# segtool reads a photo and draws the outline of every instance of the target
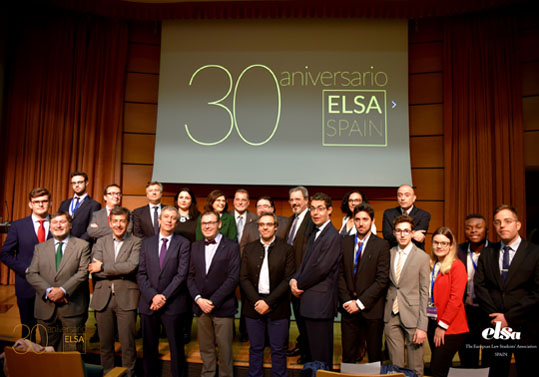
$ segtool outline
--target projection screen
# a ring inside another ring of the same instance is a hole
[[[408,81],[407,20],[385,20],[341,19],[329,20],[275,19],[271,20],[197,20],[163,21],[159,86],[158,112],[153,179],[169,183],[271,185],[359,186],[383,187],[411,183],[408,122]]]

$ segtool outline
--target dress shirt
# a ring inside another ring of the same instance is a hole
[[[294,231],[295,233],[293,238],[295,239],[295,235],[296,236],[299,229],[308,210],[308,208],[307,208],[295,217],[297,218],[296,225]],[[291,226],[290,232],[291,232],[293,226]],[[288,238],[290,237],[290,233],[288,234]]]
[[[120,239],[119,240],[113,235],[114,253],[114,260],[116,261],[117,256],[121,248],[126,237],[126,235],[125,235]]]
[[[159,239],[158,252],[158,256],[160,257],[162,245],[163,243],[163,239],[167,239],[166,249],[168,252],[169,245],[170,247],[170,242],[173,236],[173,234],[169,235],[170,236],[165,236],[160,233],[159,234]]]
[[[88,197],[88,193],[85,194],[81,196],[75,195],[74,195],[72,199],[72,201],[69,207],[69,213],[72,217],[73,216],[74,210],[78,209],[84,200]],[[77,207],[75,209],[75,205],[77,197],[79,198],[79,202]]]
[[[330,220],[326,221],[325,223],[318,227],[318,232],[317,230],[315,236],[314,240],[316,240],[323,230],[330,222]]]
[[[215,240],[215,244],[210,244],[205,246],[205,266],[206,274],[207,274],[211,265],[212,261],[220,242],[222,238],[222,234],[218,233],[216,237],[213,239]],[[207,241],[207,239],[204,240]]]
[[[468,276],[466,292],[466,304],[476,306],[480,306],[476,303],[474,303],[475,296],[474,292],[473,283],[476,267],[478,263],[480,252],[474,252],[471,248],[470,242],[468,243],[467,256],[467,276]],[[484,247],[488,246],[488,242],[487,240]]]
[[[400,246],[396,246],[398,247],[398,254],[396,255],[393,268],[394,268],[394,272],[396,273],[396,269],[399,262],[399,258],[403,258],[402,261],[402,268],[404,268],[405,263],[408,256],[411,251],[413,244],[411,241],[410,243],[405,249],[401,249]]]
[[[362,254],[364,253],[369,239],[372,232],[371,232],[362,240],[358,240],[362,242]],[[360,310],[364,310],[365,308],[364,304],[358,299],[356,299],[356,303]],[[354,264],[356,255],[358,250],[358,247],[359,241],[358,244],[354,245],[353,264]],[[344,304],[346,304],[352,301],[353,300],[349,300],[349,301]]]
[[[158,217],[160,216],[161,212],[161,205],[160,203],[156,205],[151,203],[148,204],[150,210],[150,214],[152,223],[153,226],[155,219],[154,220],[155,209],[153,208],[157,207],[158,209]]]
[[[269,249],[275,240],[275,235],[272,240],[266,244],[261,238],[260,241],[264,249],[264,257],[261,268],[259,276],[258,289],[258,293],[263,294],[270,294],[270,286],[269,265],[268,261],[269,257]]]
[[[246,225],[247,217],[247,211],[245,211],[241,214],[234,210],[234,216],[238,234],[237,238],[239,239],[237,240],[241,240],[241,239],[245,225]],[[242,225],[241,230],[238,223],[240,218],[242,218]]]
[[[522,240],[523,239],[519,236],[516,241],[509,245],[505,245],[503,241],[500,242],[499,264],[500,273],[502,270],[503,260],[504,248],[505,246],[509,246],[510,250],[509,251],[509,265],[510,265]]]
[[[55,254],[59,243],[62,242],[62,258],[64,254],[66,249],[67,244],[69,240],[70,236],[68,235],[65,239],[61,241],[54,238],[54,246]],[[45,294],[45,300],[49,300],[47,298],[50,292],[54,287],[50,287],[46,289]],[[62,287],[60,287],[64,293],[64,295],[67,295],[65,289]]]
[[[45,240],[47,240],[49,232],[50,226],[50,216],[48,215],[44,220],[45,220],[43,223],[45,231]],[[40,226],[39,220],[43,220],[44,219],[39,218],[33,214],[31,215],[34,226],[34,228],[36,235],[38,234],[38,230]]]
[[[404,210],[401,206],[401,211],[403,215],[408,215],[409,217],[412,210],[413,210],[414,206],[412,205],[408,210]]]

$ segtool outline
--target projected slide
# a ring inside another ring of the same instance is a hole
[[[353,20],[223,20],[217,21],[163,21],[157,131],[153,179],[173,183],[344,186],[397,186],[403,183],[411,183],[408,134],[407,21]]]

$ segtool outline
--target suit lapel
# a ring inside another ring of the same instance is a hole
[[[499,265],[499,260],[500,248],[499,244],[492,249],[492,251],[491,255],[492,261],[490,264],[491,273],[497,283],[499,288],[503,290],[503,283],[501,277],[501,273]]]
[[[124,240],[116,258],[115,260],[114,257],[114,253],[112,256],[112,260],[115,261],[121,261],[126,251],[130,249],[130,246],[133,241],[131,236],[127,234],[127,236]],[[114,252],[114,243],[112,240],[112,249]]]
[[[73,238],[70,238],[64,250],[62,258],[59,266],[56,273],[56,277],[61,272],[65,265],[70,263],[70,260],[74,258],[73,254],[75,254],[74,246],[74,242]],[[54,246],[54,242],[52,243],[53,247],[53,262],[54,268],[56,265],[56,251]]]
[[[171,254],[176,252],[176,246],[178,241],[177,241],[176,237],[173,236],[171,239],[170,244],[167,249],[167,251],[165,257],[163,261],[163,267],[165,266],[167,262],[171,257]],[[160,265],[161,273],[163,270],[164,272],[164,268],[163,268],[162,269]]]
[[[397,254],[396,247],[395,248],[391,248],[390,253],[390,278],[394,285],[396,286],[397,284],[395,277],[395,270],[394,270],[396,254]]]
[[[212,259],[211,263],[209,267],[208,272],[206,275],[209,275],[214,267],[214,266],[219,258],[221,253],[220,254],[220,250],[224,247],[223,244],[224,236],[223,236],[220,241],[215,253]],[[206,271],[206,267],[205,248],[204,249],[203,257],[204,259],[204,272]]]
[[[517,271],[521,270],[520,267],[525,261],[527,253],[527,245],[526,241],[522,239],[520,244],[511,262],[506,280],[505,285],[507,287],[510,281],[517,272]],[[501,280],[501,273],[500,278]]]

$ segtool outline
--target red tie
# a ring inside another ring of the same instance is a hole
[[[44,224],[45,220],[38,220],[40,224],[38,230],[37,234],[38,242],[40,243],[45,241],[45,231]]]

